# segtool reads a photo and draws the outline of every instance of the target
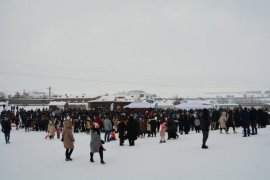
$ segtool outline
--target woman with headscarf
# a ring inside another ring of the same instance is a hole
[[[101,164],[105,164],[105,162],[103,160],[103,153],[104,149],[102,145],[105,142],[101,140],[100,133],[100,129],[98,123],[94,123],[92,129],[91,128],[91,133],[90,150],[90,162],[94,162],[93,156],[95,152],[99,152],[100,156],[100,158]]]

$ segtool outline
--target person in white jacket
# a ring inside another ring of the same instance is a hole
[[[223,111],[219,119],[220,128],[220,132],[221,134],[223,129],[226,131],[227,126],[226,128],[227,117],[227,113],[224,111]]]

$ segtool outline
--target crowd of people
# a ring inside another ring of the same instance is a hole
[[[138,138],[153,137],[160,135],[160,143],[166,143],[165,136],[167,131],[167,140],[175,139],[184,134],[189,134],[189,132],[194,130],[198,133],[202,132],[203,137],[202,142],[202,149],[208,149],[206,142],[209,134],[209,130],[218,130],[222,133],[229,133],[229,129],[232,128],[234,133],[237,133],[235,128],[243,126],[243,137],[247,137],[258,133],[258,128],[265,128],[269,121],[269,114],[265,111],[261,109],[249,108],[221,109],[217,110],[213,109],[193,110],[177,110],[169,109],[165,110],[143,109],[125,109],[121,111],[105,111],[101,109],[93,110],[72,109],[53,111],[47,109],[27,111],[23,109],[15,109],[9,110],[3,110],[0,117],[1,119],[2,130],[5,135],[6,144],[10,143],[10,130],[12,125],[19,129],[25,129],[25,132],[34,131],[44,131],[48,133],[47,137],[52,140],[56,133],[59,140],[62,132],[62,139],[66,152],[66,161],[72,161],[71,155],[74,148],[74,140],[73,133],[86,133],[91,135],[90,152],[90,161],[94,162],[93,156],[95,152],[99,152],[102,165],[106,163],[103,160],[103,153],[104,149],[102,144],[117,139],[115,134],[118,134],[119,144],[122,147],[127,139],[129,146],[134,146],[135,142]],[[101,137],[101,132],[104,132],[104,138]]]

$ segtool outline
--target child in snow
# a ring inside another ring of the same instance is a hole
[[[113,129],[111,133],[111,137],[109,139],[110,141],[115,140],[116,140],[116,136],[115,129]]]
[[[167,130],[165,121],[161,124],[160,131],[160,136],[161,138],[160,143],[165,143],[166,141],[165,140],[166,128]]]
[[[44,139],[46,139],[50,138],[50,134],[48,133],[46,134]]]
[[[56,129],[57,135],[57,139],[60,139],[60,136],[62,129],[60,125],[61,124],[58,124]]]

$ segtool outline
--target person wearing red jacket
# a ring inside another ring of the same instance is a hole
[[[104,127],[103,123],[98,114],[95,119],[95,123],[98,123],[100,130],[103,131]]]

